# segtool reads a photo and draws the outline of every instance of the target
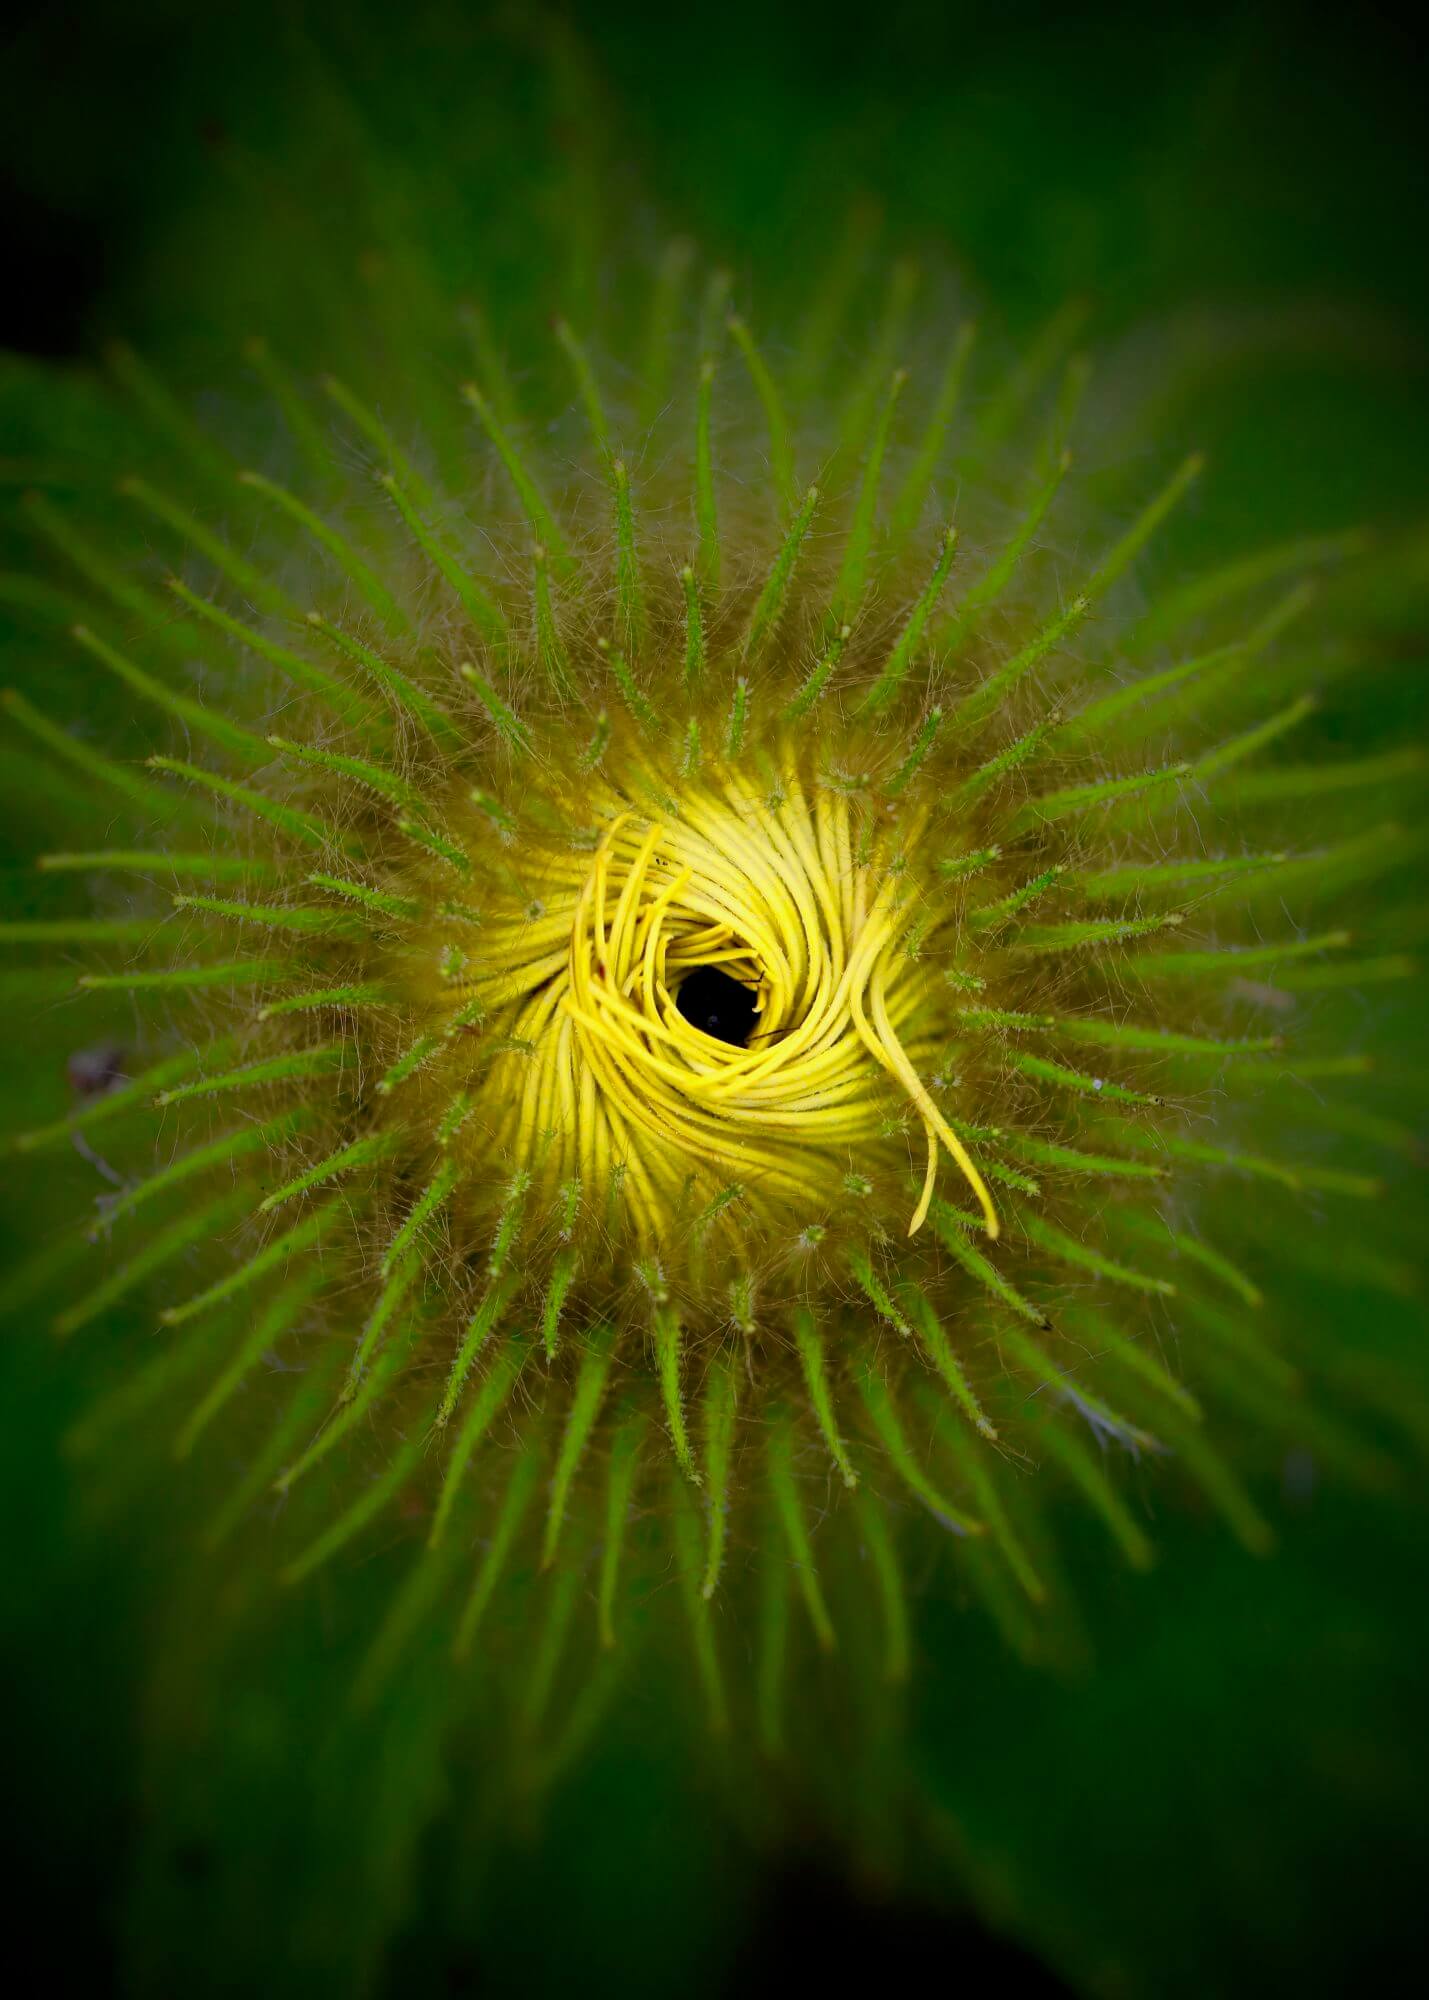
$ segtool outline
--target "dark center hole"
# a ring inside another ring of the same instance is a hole
[[[710,1036],[739,1047],[747,1046],[757,1017],[757,992],[712,965],[695,968],[682,982],[675,995],[676,1008],[690,1025]]]

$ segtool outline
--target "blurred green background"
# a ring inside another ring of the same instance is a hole
[[[320,1631],[291,1631],[249,1667],[251,1700],[204,1726],[175,1711],[165,1590],[187,1558],[158,1497],[127,1506],[120,1535],[57,1454],[86,1386],[27,1311],[0,1348],[9,1788],[7,1883],[45,1952],[84,1991],[349,1991],[365,1976],[395,1995],[474,1991],[760,1992],[853,1977],[989,1984],[1012,1977],[1108,1996],[1347,1991],[1388,1972],[1419,1937],[1423,1920],[1425,1513],[1414,1466],[1392,1494],[1358,1495],[1326,1481],[1282,1509],[1282,1552],[1256,1565],[1204,1520],[1159,1521],[1164,1560],[1151,1586],[1107,1573],[1071,1529],[1093,1664],[1068,1680],[1013,1666],[980,1621],[930,1599],[908,1761],[926,1796],[902,1872],[853,1878],[812,1819],[781,1856],[752,1852],[656,1714],[628,1715],[535,1830],[479,1839],[449,1797],[385,1905],[349,1814],[357,1796],[308,1759],[327,1686]],[[570,10],[605,92],[596,149],[640,242],[676,226],[733,267],[740,296],[776,322],[857,196],[883,204],[886,244],[946,262],[1008,340],[1029,333],[1074,294],[1133,380],[1143,335],[1184,364],[1156,449],[1206,446],[1215,480],[1180,531],[1178,561],[1363,522],[1396,536],[1429,518],[1423,75],[1413,36],[1387,13],[1214,5],[1160,9],[732,4],[684,8],[606,0]],[[7,281],[0,344],[82,378],[103,336],[117,329],[201,379],[253,325],[301,324],[301,302],[264,284],[269,252],[229,144],[311,166],[325,200],[323,137],[307,123],[316,50],[343,78],[409,202],[462,193],[432,233],[447,279],[536,296],[518,220],[547,177],[543,151],[576,143],[532,76],[536,36],[522,9],[194,7],[49,7],[10,29],[0,87]],[[1331,704],[1321,731],[1382,737],[1423,727],[1422,632],[1395,632],[1403,672],[1376,680],[1371,710]],[[1406,1350],[1423,1332],[1418,1300],[1375,1297],[1308,1271],[1290,1313],[1334,1314],[1347,1348],[1395,1314]],[[1422,1008],[1413,989],[1372,1001],[1375,1032],[1409,1050],[1404,1074],[1422,1084]],[[42,1094],[14,1018],[11,1127]],[[1391,1185],[1410,1243],[1423,1198],[1411,1167]],[[6,1252],[29,1246],[32,1220],[11,1204]],[[11,390],[11,411],[42,430],[46,406]]]

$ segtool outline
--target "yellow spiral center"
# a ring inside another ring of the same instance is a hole
[[[594,853],[547,845],[522,858],[524,907],[487,925],[480,970],[453,989],[455,1005],[479,1000],[500,1050],[485,1074],[482,1125],[520,1168],[598,1191],[618,1175],[640,1239],[656,1246],[701,1202],[736,1184],[744,1199],[809,1216],[825,1211],[846,1176],[885,1154],[912,1108],[926,1139],[926,1173],[909,1234],[922,1225],[933,1191],[940,1145],[959,1163],[996,1233],[996,1216],[982,1180],[921,1079],[918,1065],[936,1054],[934,980],[908,945],[915,921],[921,939],[938,923],[914,863],[923,817],[871,824],[835,782],[806,774],[789,746],[758,775],[734,767],[672,786],[652,770],[633,770],[625,787],[606,782],[584,802],[596,812]],[[716,968],[755,994],[755,1025],[746,1047],[702,1031],[676,1005],[681,983],[700,968]]]

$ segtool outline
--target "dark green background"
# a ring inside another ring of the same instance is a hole
[[[1369,520],[1396,533],[1429,514],[1421,71],[1411,37],[1376,12],[1203,6],[1166,10],[733,5],[683,9],[609,2],[574,11],[609,91],[608,158],[640,237],[678,225],[735,268],[741,293],[774,317],[856,193],[882,198],[891,242],[951,262],[1009,336],[1030,331],[1071,293],[1087,294],[1106,337],[1152,322],[1198,362],[1166,443],[1209,447],[1215,487],[1182,531],[1188,555]],[[914,1714],[915,1763],[949,1845],[946,1900],[977,1908],[1083,1991],[1120,1995],[1349,1991],[1386,1972],[1422,1925],[1424,1514],[1409,1467],[1396,1494],[1365,1497],[1326,1486],[1283,1522],[1282,1554],[1257,1566],[1203,1521],[1165,1520],[1162,1574],[1149,1589],[1082,1563],[1096,1671],[1067,1683],[1011,1667],[980,1623],[933,1613],[928,1647],[940,1664]],[[6,1524],[10,1885],[34,1918],[45,1959],[108,1991],[122,1961],[153,1991],[247,1990],[244,1968],[286,1963],[299,1913],[341,1907],[343,1854],[286,1853],[279,1830],[301,1767],[264,1768],[236,1735],[223,1759],[186,1776],[221,1837],[189,1840],[193,1805],[151,1743],[168,1534],[155,1506],[125,1513],[122,1538],[68,1489],[55,1445],[83,1387],[26,1320],[5,1338],[0,1513]],[[222,166],[227,136],[301,157],[308,62],[294,8],[50,8],[14,36],[0,80],[0,155],[7,170],[4,345],[78,367],[116,327],[198,373],[244,331],[265,255]],[[793,1860],[750,1856],[682,1764],[678,1740],[625,1729],[560,1801],[535,1843],[502,1843],[479,1875],[462,1875],[455,1815],[437,1821],[386,1974],[390,1992],[772,1990],[850,1977],[971,1986],[1015,1976],[970,1919],[931,1909],[939,1866],[925,1859],[904,1902],[883,1883],[846,1884],[813,1827]],[[382,29],[349,8],[305,17],[386,146],[420,186],[424,161],[460,162],[496,268],[519,289],[520,236],[500,221],[542,167],[529,67],[499,14],[413,5]],[[1419,1309],[1305,1281],[1301,1309],[1336,1313],[1351,1344],[1375,1316]],[[1423,716],[1423,660],[1406,639],[1403,677],[1375,698],[1397,730]],[[272,1664],[291,1714],[315,1699],[300,1645]],[[1422,1079],[1413,993],[1382,1003]],[[264,321],[281,323],[292,301],[267,298]],[[1392,1198],[1421,1201],[1407,1173]]]

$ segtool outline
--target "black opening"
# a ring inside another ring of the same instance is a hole
[[[698,967],[682,981],[675,995],[677,1010],[693,1027],[728,1044],[741,1047],[747,1046],[757,1015],[757,995],[755,990],[738,982],[715,966]]]

